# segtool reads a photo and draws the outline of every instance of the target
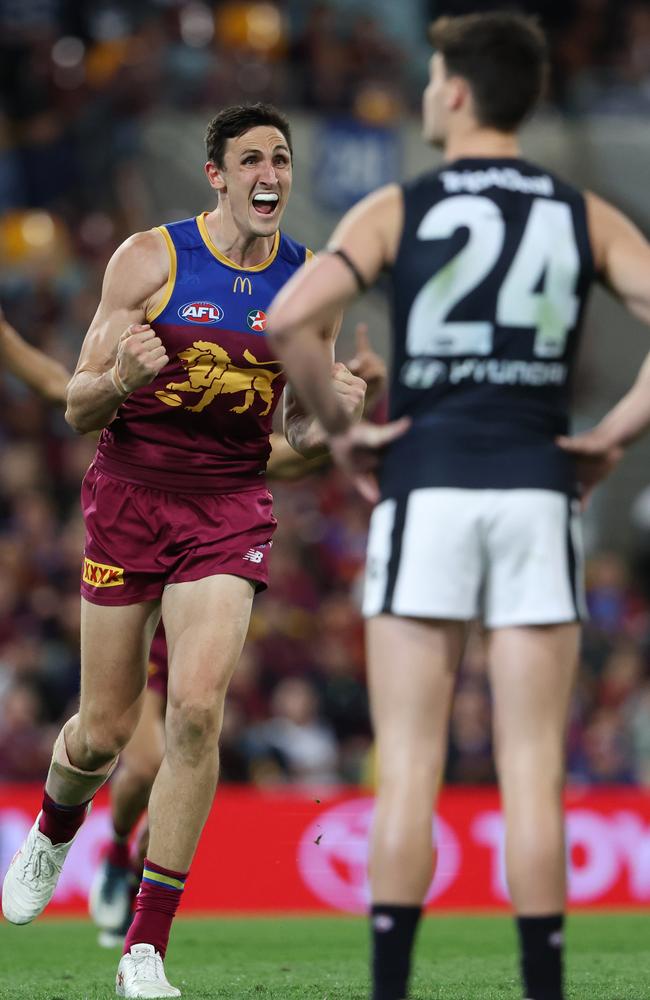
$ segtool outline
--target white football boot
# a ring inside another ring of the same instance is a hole
[[[181,992],[170,984],[165,975],[163,961],[159,953],[149,944],[137,944],[132,946],[129,953],[122,956],[116,976],[116,992],[117,996],[129,998],[148,998],[181,997]]]
[[[6,919],[15,924],[25,924],[30,922],[44,910],[54,894],[64,862],[75,838],[68,842],[55,845],[38,828],[40,812],[25,841],[12,860],[5,876],[2,892],[2,911]]]

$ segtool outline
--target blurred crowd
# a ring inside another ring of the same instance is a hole
[[[463,2],[266,2],[0,0],[0,301],[17,329],[32,343],[72,368],[97,302],[103,271],[113,248],[129,233],[161,221],[151,216],[146,175],[139,161],[142,120],[166,107],[210,110],[241,99],[273,99],[284,107],[353,114],[368,121],[389,123],[417,107],[425,59],[411,57],[429,16],[477,7]],[[224,780],[269,784],[281,782],[372,782],[373,766],[359,602],[368,510],[334,471],[321,471],[303,482],[275,486],[280,525],[273,550],[271,589],[256,600],[250,638],[232,685],[224,723],[222,761]],[[79,575],[83,536],[78,499],[80,482],[94,451],[94,441],[73,437],[60,414],[0,372],[0,722],[0,781],[42,778],[59,724],[74,711],[79,675]],[[650,598],[616,554],[600,554],[589,565],[590,613],[570,728],[570,776],[575,783],[650,782]],[[650,6],[637,0],[576,0],[563,4],[533,4],[546,18],[553,41],[554,63],[549,100],[569,110],[646,110],[650,99]],[[493,782],[490,732],[490,703],[482,638],[476,631],[468,643],[451,720],[448,780],[459,783]],[[408,662],[394,666],[408,676]]]
[[[555,0],[518,0],[514,4],[498,0],[429,0],[428,11],[429,16],[463,14],[481,10],[516,7],[538,17],[547,31],[551,56],[551,70],[547,95],[549,104],[569,113],[645,113],[650,107],[650,6],[646,0],[565,0],[561,4]]]
[[[138,153],[142,119],[161,108],[211,110],[240,99],[271,100],[290,110],[299,107],[332,114],[350,114],[365,121],[389,125],[419,108],[421,88],[426,75],[426,23],[435,15],[501,6],[499,0],[403,0],[399,5],[383,0],[165,0],[0,0],[0,210],[17,203],[55,207],[72,196],[78,213],[127,199],[130,211],[137,211],[142,192],[127,169]],[[549,32],[553,60],[547,101],[568,111],[646,111],[650,105],[650,7],[645,0],[568,0],[564,3],[524,0],[518,6],[538,13]],[[97,175],[116,178],[116,184],[97,184]]]
[[[327,115],[347,115],[369,124],[391,126],[418,111],[427,62],[426,24],[432,16],[500,6],[499,0],[404,0],[399,4],[377,0],[220,0],[0,0],[0,213],[18,205],[50,208],[72,225],[79,225],[91,213],[108,210],[129,231],[147,220],[147,189],[135,166],[141,148],[143,121],[167,109],[211,112],[226,104],[243,100],[272,100],[288,110],[303,108]],[[548,30],[552,55],[547,104],[571,112],[644,112],[650,105],[650,6],[643,0],[568,0],[564,3],[522,1],[518,6],[538,13]]]
[[[272,552],[272,588],[256,599],[250,635],[227,702],[222,741],[223,780],[268,785],[282,783],[373,783],[373,757],[365,678],[362,623],[358,612],[368,515],[367,508],[335,471],[322,470],[299,482],[274,485],[280,525]],[[0,781],[41,779],[49,763],[52,741],[62,722],[75,710],[79,671],[79,574],[83,535],[78,502],[79,482],[93,453],[94,441],[69,434],[60,415],[5,377],[0,436]],[[571,711],[569,773],[574,784],[650,783],[650,601],[619,556],[607,552],[591,558],[588,568],[588,599],[591,619],[585,630],[580,677]],[[491,709],[483,638],[478,630],[470,633],[451,718],[447,779],[453,783],[480,784],[494,782],[490,728]],[[72,323],[64,300],[52,298],[52,290],[35,292],[31,322],[44,329]],[[408,678],[408,662],[395,662],[395,668]],[[67,307],[80,309],[74,297]]]

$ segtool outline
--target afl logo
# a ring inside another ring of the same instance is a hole
[[[185,321],[198,324],[209,325],[219,322],[224,317],[224,310],[218,305],[208,301],[194,301],[184,304],[178,311],[179,317]]]
[[[261,332],[265,330],[267,325],[267,317],[264,311],[258,310],[250,310],[247,316],[247,323],[250,329],[255,332]]]

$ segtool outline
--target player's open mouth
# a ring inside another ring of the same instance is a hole
[[[266,216],[271,216],[274,212],[279,202],[279,194],[271,192],[255,194],[252,200],[253,209],[259,214]]]

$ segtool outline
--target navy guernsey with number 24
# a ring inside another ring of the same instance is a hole
[[[461,159],[404,185],[404,228],[392,275],[394,349],[391,391],[391,420],[408,414],[413,422],[409,431],[389,448],[382,465],[382,492],[385,497],[426,486],[474,488],[536,488],[575,492],[574,462],[554,444],[555,436],[567,432],[571,382],[585,301],[595,272],[588,234],[584,195],[541,168],[519,159]]]

